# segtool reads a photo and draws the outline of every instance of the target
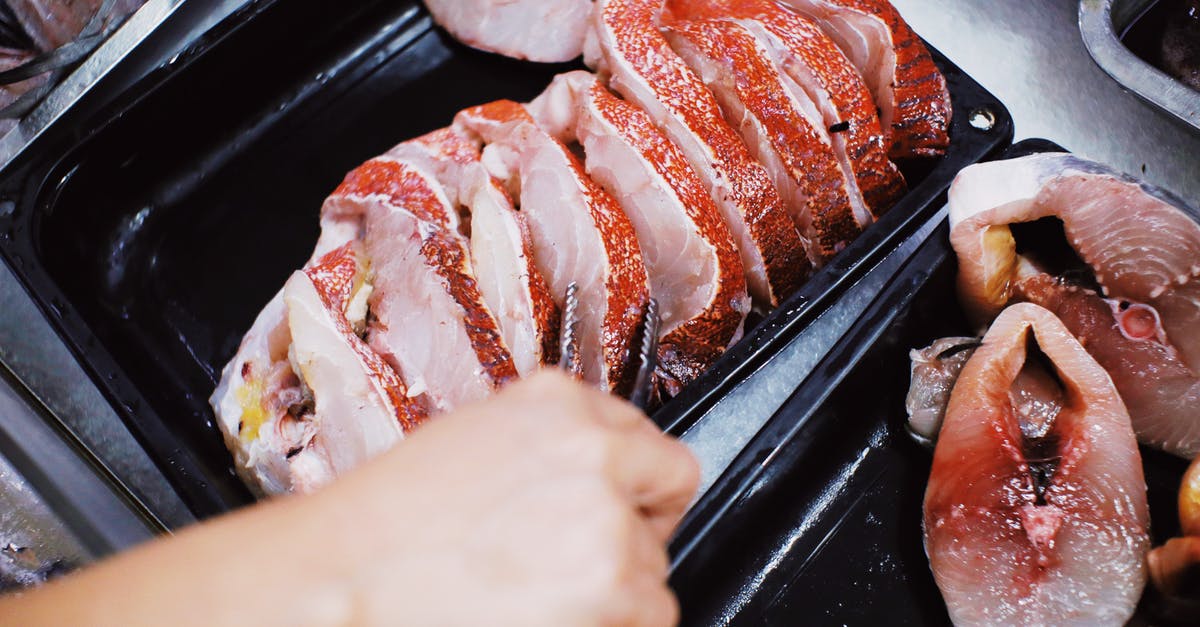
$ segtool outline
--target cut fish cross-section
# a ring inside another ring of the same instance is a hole
[[[404,431],[416,427],[425,416],[423,405],[408,396],[406,386],[397,373],[360,338],[346,314],[366,279],[358,241],[326,254],[318,263],[294,274],[282,290],[293,341],[291,350],[295,368],[312,397],[312,411],[286,416],[276,426],[276,436],[294,443],[285,454],[289,464],[292,491],[309,492],[383,452],[402,438]]]
[[[520,59],[543,62],[566,62],[580,55],[587,20],[592,7],[592,0],[424,0],[436,21],[463,43],[476,48]]]
[[[709,19],[736,20],[771,51],[773,59],[817,107],[842,166],[853,178],[866,207],[855,207],[860,226],[867,227],[874,218],[887,211],[906,192],[906,184],[897,167],[888,159],[888,145],[874,102],[859,73],[833,41],[814,23],[770,0],[706,0],[702,2],[670,0],[667,5],[672,15],[680,19]]]
[[[888,0],[780,0],[782,4],[817,22],[836,41],[859,70],[875,97],[884,127],[890,134],[891,156],[896,159],[939,156],[948,148],[952,106],[945,80],[925,46]]]
[[[1050,312],[1028,303],[1007,308],[993,325],[957,380],[939,437],[924,503],[925,546],[933,572],[955,625],[1123,625],[1133,613],[1145,584],[1149,518],[1141,461],[1128,415],[1108,376]],[[1049,362],[1050,388],[1040,404],[1023,404],[1010,390],[1035,359],[1034,348]],[[1028,415],[1028,407],[1052,407],[1054,411],[1042,417]],[[1047,417],[1036,430],[1029,421]]]
[[[559,314],[544,277],[534,263],[533,247],[526,217],[516,210],[510,196],[502,184],[488,173],[481,163],[481,141],[463,129],[447,127],[405,142],[388,151],[390,155],[410,160],[434,173],[446,192],[448,200],[459,208],[463,221],[460,229],[469,235],[472,261],[480,292],[499,324],[502,335],[520,375],[528,376],[540,367],[557,361]]]
[[[1200,452],[1200,422],[1194,403],[1200,391],[1200,226],[1179,208],[1186,205],[1180,200],[1095,163],[1065,154],[1047,154],[970,166],[959,174],[949,192],[951,239],[959,261],[958,298],[977,323],[983,323],[1016,297],[1046,306],[1059,314],[1108,372],[1123,395],[1137,432],[1144,442],[1188,458]],[[1061,224],[1062,248],[1078,258],[1076,271],[1088,275],[1085,284],[1074,290],[1056,282],[1046,246],[1018,245],[1013,225],[1054,219]]]

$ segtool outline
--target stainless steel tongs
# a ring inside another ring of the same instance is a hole
[[[658,338],[661,325],[661,318],[657,301],[652,298],[648,302],[643,321],[640,348],[638,355],[638,367],[629,400],[639,408],[645,410],[653,397],[654,373],[657,363]],[[582,366],[579,353],[578,318],[578,285],[574,281],[567,286],[561,323],[559,367],[572,377],[579,378],[582,374]]]

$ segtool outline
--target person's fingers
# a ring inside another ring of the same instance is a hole
[[[646,576],[641,576],[630,581],[617,592],[616,597],[606,605],[601,623],[605,625],[619,625],[623,627],[672,627],[678,623],[680,615],[678,602],[673,592],[664,580]]]
[[[620,491],[628,497],[640,513],[645,517],[662,541],[666,540],[695,494],[699,481],[699,466],[690,451],[681,443],[655,430],[643,429],[628,429],[616,434],[610,448],[608,473]]]
[[[669,572],[669,558],[664,540],[658,530],[639,511],[630,513],[633,520],[629,545],[631,556],[630,562],[634,567],[634,572],[637,576],[654,578],[660,581],[665,581]]]

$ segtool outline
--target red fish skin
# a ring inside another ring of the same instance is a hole
[[[616,200],[588,176],[579,160],[565,145],[551,137],[580,186],[588,212],[603,244],[608,270],[605,280],[607,300],[602,326],[601,340],[606,370],[601,388],[626,395],[636,373],[635,342],[650,296],[646,270],[634,229]],[[522,104],[506,99],[462,110],[456,117],[456,126],[468,128],[489,143],[514,131],[545,134]]]
[[[895,62],[891,83],[894,111],[889,129],[890,155],[895,160],[936,157],[944,154],[949,146],[953,107],[944,75],[938,69],[928,49],[891,3],[886,0],[816,0],[819,3],[873,17],[883,23],[890,33]],[[808,4],[814,0],[781,0],[782,5],[796,10],[803,15],[810,15]]]
[[[418,426],[427,418],[428,412],[419,399],[408,396],[407,387],[397,372],[377,353],[368,346],[354,331],[344,312],[353,294],[355,277],[361,272],[359,242],[351,242],[323,256],[316,263],[302,270],[312,282],[339,331],[361,360],[365,369],[376,381],[377,387],[385,393],[403,430],[407,433]]]
[[[888,156],[888,141],[871,95],[859,73],[831,39],[816,24],[770,0],[667,0],[667,10],[677,19],[750,19],[759,23],[785,46],[789,54],[807,67],[802,71],[811,73],[836,106],[841,120],[847,127],[840,135],[845,142],[855,176],[865,201],[875,217],[882,215],[907,191],[907,185],[900,171]],[[792,75],[799,71],[785,64],[784,69]]]
[[[1053,312],[1096,361],[1109,373],[1129,412],[1134,428],[1142,442],[1189,459],[1200,453],[1200,379],[1181,360],[1177,350],[1151,333],[1142,340],[1123,333],[1110,302],[1091,290],[1067,284],[1048,275],[1035,275],[1015,284],[1014,300],[1038,304]]]
[[[802,228],[802,233],[810,238],[817,251],[810,255],[816,265],[821,265],[842,249],[862,231],[851,209],[846,181],[831,147],[803,114],[792,106],[778,68],[764,55],[759,54],[757,42],[745,29],[735,23],[714,20],[698,21],[676,20],[664,23],[667,32],[684,38],[708,57],[719,62],[730,76],[738,99],[759,122],[773,151],[780,158],[792,185],[800,190],[802,206],[790,207],[798,225],[811,224],[810,230]]]
[[[939,438],[924,504],[925,545],[932,569],[955,624],[1122,624],[1132,615],[1144,585],[1149,519],[1141,462],[1129,418],[1108,376],[1049,311],[1030,304],[1017,304],[1003,312],[961,374],[953,392]],[[1031,332],[1056,368],[1069,401],[1051,427],[1049,441],[1059,462],[1039,499],[1026,446],[1008,394],[1025,361],[1026,336]]]
[[[684,64],[659,31],[661,0],[597,0],[593,14],[593,28],[599,35],[601,54],[599,73],[610,81],[610,88],[647,109],[667,136],[683,147],[683,138],[672,130],[688,133],[698,151],[686,151],[693,166],[709,186],[743,252],[752,294],[759,304],[775,307],[803,284],[814,270],[805,253],[802,238],[763,167],[751,157],[743,142],[723,119],[717,102],[698,77]],[[679,120],[683,131],[663,121],[668,115]],[[699,151],[705,152],[703,163],[697,162]],[[760,269],[765,276],[753,274]]]
[[[710,196],[678,147],[658,131],[647,114],[634,104],[618,98],[598,82],[589,89],[589,96],[598,113],[610,121],[624,140],[641,153],[682,200],[689,219],[706,242],[713,246],[720,271],[711,305],[663,336],[660,341],[658,378],[666,396],[674,396],[712,365],[740,333],[747,308],[746,284],[740,259],[731,235]]]

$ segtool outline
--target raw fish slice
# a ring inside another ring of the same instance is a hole
[[[961,371],[979,343],[979,337],[949,337],[938,339],[927,348],[910,350],[911,380],[906,402],[909,429],[924,442],[935,442],[943,420],[950,395]]]
[[[557,76],[552,85],[528,107],[541,126],[565,141],[583,145],[587,173],[619,201],[636,231],[649,276],[652,296],[660,303],[661,321],[657,377],[665,393],[671,397],[707,369],[739,335],[750,306],[741,262],[728,229],[711,198],[677,146],[660,133],[643,109],[614,96],[590,73],[579,71]]]
[[[841,169],[819,112],[803,92],[773,61],[768,50],[746,29],[735,22],[676,20],[665,23],[665,33],[672,46],[714,93],[730,125],[740,133],[751,153],[766,167],[801,232],[810,242],[809,258],[818,268],[862,232],[851,201],[852,196],[863,206],[852,177]]]
[[[924,503],[925,548],[952,619],[957,625],[1122,625],[1131,617],[1144,586],[1149,519],[1141,461],[1128,416],[1108,376],[1050,312],[1030,304],[1017,304],[1002,312],[957,380],[939,437]],[[1060,384],[1063,404],[1043,438],[1030,438],[1023,434],[1010,389],[1027,363],[1030,335],[1050,363]]]
[[[464,202],[471,210],[471,254],[481,294],[499,323],[502,336],[510,350],[518,373],[524,377],[535,373],[541,366],[557,362],[560,315],[544,276],[536,266],[532,236],[525,216],[515,210],[508,194],[480,165],[468,170],[464,177],[462,194]]]
[[[948,148],[952,106],[944,76],[939,71],[928,50],[888,0],[779,0],[782,4],[817,22],[838,44],[858,69],[875,97],[885,131],[890,131],[890,154],[893,159],[939,156]]]
[[[501,332],[519,374],[527,377],[543,365],[557,361],[559,314],[544,277],[534,264],[532,242],[524,216],[515,210],[511,199],[500,182],[491,177],[480,163],[482,153],[480,140],[461,128],[447,127],[402,143],[387,154],[411,161],[434,174],[442,185],[450,204],[459,208],[462,220],[457,229],[469,235],[472,261],[479,289],[485,302],[499,323]]]
[[[285,493],[293,487],[285,454],[288,446],[280,446],[276,440],[259,438],[260,429],[269,434],[288,413],[289,408],[301,402],[304,396],[300,381],[288,361],[288,350],[292,341],[290,329],[287,324],[287,310],[281,289],[265,306],[243,338],[237,352],[223,370],[217,387],[209,399],[227,447],[233,455],[235,470],[251,490],[259,495]]]
[[[959,294],[968,313],[979,323],[994,315],[1008,300],[1014,279],[1030,273],[1029,262],[1018,256],[1009,225],[1049,217],[1061,219],[1071,247],[1093,271],[1106,297],[1145,303],[1158,311],[1168,338],[1192,372],[1200,372],[1200,226],[1180,209],[1186,203],[1104,166],[1066,154],[1042,154],[1023,158],[968,166],[958,175],[950,191],[951,239],[960,261]]]
[[[311,397],[310,404],[285,415],[269,436],[259,432],[259,437],[276,437],[288,446],[283,453],[288,462],[291,478],[291,490],[303,493],[312,491],[383,452],[403,438],[405,431],[416,427],[425,417],[424,406],[408,396],[402,377],[361,339],[356,325],[348,316],[349,311],[361,323],[365,315],[366,269],[359,242],[352,242],[326,255],[318,263],[293,274],[282,291],[293,340],[290,350],[293,366]]]
[[[587,20],[592,8],[592,0],[426,0],[426,4],[435,21],[463,43],[475,48],[519,59],[542,62],[565,62],[580,56]]]
[[[412,163],[390,157],[378,157],[351,172],[328,200],[325,211],[358,212],[365,217],[365,245],[376,283],[369,305],[374,318],[367,335],[372,346],[394,365],[404,378],[410,395],[425,395],[432,411],[443,411],[486,398],[499,386],[518,375],[495,320],[479,292],[465,239],[453,228],[450,216],[455,213],[433,176]]]
[[[801,236],[763,166],[756,162],[735,132],[725,122],[715,98],[671,48],[658,29],[662,0],[597,0],[585,46],[585,61],[610,81],[611,88],[646,111],[659,127],[682,151],[708,189],[727,223],[741,254],[750,293],[762,306],[774,306],[796,290],[813,271]]]
[[[223,370],[219,384],[209,399],[227,446],[234,456],[236,471],[256,494],[276,494],[288,491],[293,486],[286,454],[295,444],[281,444],[277,438],[259,438],[259,433],[273,434],[291,409],[304,401],[307,394],[288,357],[293,340],[288,323],[288,311],[281,289],[261,311],[244,337],[236,353]],[[320,236],[310,259],[304,266],[311,267],[328,254],[361,237],[362,217],[333,211],[322,214]]]
[[[832,40],[812,22],[770,0],[707,0],[703,1],[669,0],[668,9],[677,17],[684,19],[734,19],[771,50],[775,61],[818,107],[839,160],[858,190],[852,201],[860,194],[869,213],[854,203],[860,226],[865,227],[892,206],[906,192],[906,184],[897,167],[888,158],[888,144],[871,95],[858,72]]]
[[[469,209],[460,198],[460,188],[466,170],[479,161],[482,148],[477,140],[460,130],[452,127],[445,127],[401,143],[389,150],[387,155],[410,162],[435,176],[440,183],[450,205],[461,210],[450,214],[453,227],[469,236]]]
[[[522,105],[509,101],[499,101],[459,112],[454,125],[478,134],[486,144],[482,161],[491,175],[502,181],[519,202],[519,209],[528,222],[534,247],[534,261],[548,283],[560,309],[569,283],[578,285],[580,353],[584,379],[607,391],[626,393],[634,374],[635,342],[649,297],[646,270],[633,228],[615,200],[585,174],[583,166],[564,144],[541,129]]]
[[[1109,373],[1129,412],[1135,432],[1143,443],[1189,459],[1200,454],[1200,379],[1183,364],[1177,352],[1162,341],[1163,333],[1153,308],[1140,304],[1107,300],[1090,290],[1068,285],[1045,274],[1021,280],[1015,287],[1014,298],[1042,306],[1055,314],[1101,366]]]

